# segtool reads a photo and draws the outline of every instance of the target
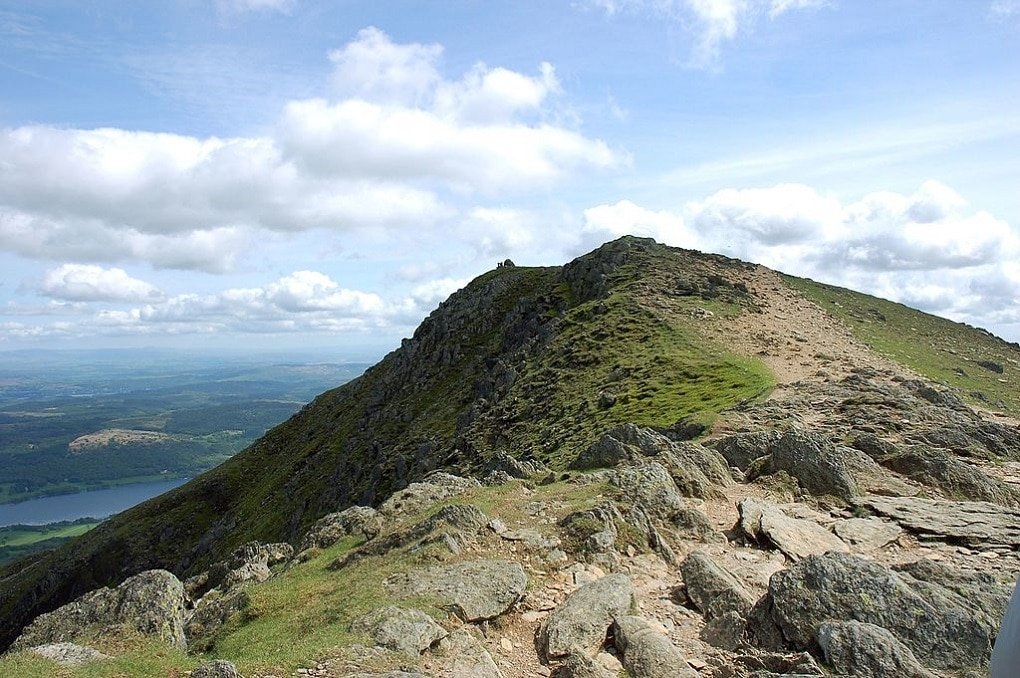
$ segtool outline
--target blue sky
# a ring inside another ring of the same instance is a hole
[[[651,236],[670,244],[730,254],[794,273],[875,293],[1020,339],[1020,1],[650,0],[383,2],[288,0],[185,0],[162,2],[3,1],[0,9],[0,348],[149,346],[280,348],[393,347],[445,296],[507,256],[522,264],[559,264],[625,232]]]

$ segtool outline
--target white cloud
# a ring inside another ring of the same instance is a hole
[[[45,272],[38,289],[41,294],[59,300],[77,302],[102,301],[121,302],[138,302],[155,300],[162,297],[162,293],[154,286],[146,282],[130,276],[121,268],[112,268],[106,269],[95,265],[65,264]]]
[[[117,129],[68,129],[37,125],[0,131],[0,248],[28,257],[96,262],[146,261],[154,266],[219,272],[230,270],[264,232],[427,228],[457,213],[452,204],[469,194],[544,189],[584,171],[612,168],[628,163],[628,158],[605,143],[552,121],[561,89],[552,66],[543,62],[534,76],[478,63],[460,79],[446,80],[438,71],[439,45],[395,45],[386,34],[371,27],[330,57],[336,66],[332,85],[347,99],[314,98],[289,102],[268,135],[244,138],[209,138]]]
[[[736,38],[741,31],[751,30],[760,15],[766,12],[771,20],[789,12],[821,7],[827,4],[827,0],[591,0],[590,5],[602,9],[610,16],[623,12],[644,13],[679,24],[693,37],[689,65],[696,68],[713,68],[717,67],[722,46]]]
[[[725,189],[675,212],[647,210],[628,201],[586,209],[580,231],[583,250],[595,241],[626,234],[654,237],[662,242],[727,254],[787,272],[857,289],[979,325],[1003,325],[1020,322],[1020,264],[1020,231],[987,212],[972,209],[958,193],[940,182],[927,181],[914,193],[875,192],[848,204],[803,185],[787,184],[761,189]]]

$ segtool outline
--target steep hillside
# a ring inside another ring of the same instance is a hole
[[[666,248],[647,240],[623,238],[559,268],[502,267],[485,274],[443,303],[402,346],[357,380],[325,394],[233,459],[181,488],[118,516],[70,545],[31,564],[0,571],[0,617],[4,618],[2,644],[10,643],[20,626],[32,617],[96,586],[119,581],[135,572],[159,566],[184,575],[222,557],[244,542],[294,540],[319,516],[355,503],[372,504],[434,468],[478,470],[498,451],[561,468],[611,424],[627,422],[666,427],[687,418],[709,422],[717,412],[766,395],[773,381],[761,361],[732,353],[724,343],[707,340],[697,326],[703,319],[755,313],[755,301],[740,279],[754,267],[734,260]]]
[[[987,665],[1009,586],[1020,570],[1020,430],[1010,418],[970,408],[961,396],[984,403],[1014,381],[1020,351],[981,332],[861,295],[796,279],[739,261],[624,238],[557,268],[500,267],[480,277],[441,305],[404,344],[359,379],[325,394],[220,468],[102,525],[59,551],[0,570],[0,618],[8,645],[33,618],[101,585],[112,585],[34,622],[0,664],[0,672],[51,676],[55,666],[31,648],[68,639],[108,654],[64,675],[172,675],[218,657],[235,662],[245,675],[362,676],[401,668],[399,675],[557,676],[681,676],[822,675],[821,664],[838,675],[967,676]],[[954,354],[1004,367],[970,372],[962,393],[937,380],[925,351],[951,339]],[[875,323],[866,308],[884,316],[881,332],[865,332]]]

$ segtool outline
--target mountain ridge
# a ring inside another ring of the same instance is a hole
[[[229,462],[175,491],[122,514],[59,551],[0,571],[0,616],[9,622],[0,641],[5,647],[29,619],[98,586],[115,583],[143,569],[166,568],[182,576],[201,570],[250,540],[296,542],[318,517],[354,504],[375,505],[409,483],[439,468],[478,476],[504,456],[535,466],[563,470],[604,432],[622,423],[650,426],[678,439],[735,425],[717,417],[727,411],[739,422],[777,386],[779,394],[806,380],[823,384],[876,366],[901,380],[918,376],[892,360],[880,357],[828,312],[784,283],[779,273],[725,257],[666,248],[649,240],[624,237],[558,268],[501,267],[484,274],[446,301],[397,349],[356,380],[325,393]],[[1007,364],[1006,378],[1015,377],[1015,367]],[[794,324],[775,323],[783,315]]]

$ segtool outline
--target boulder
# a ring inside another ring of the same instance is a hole
[[[960,543],[975,549],[985,549],[1004,546],[1015,547],[1020,546],[1020,509],[1013,509],[986,502],[957,502],[910,497],[885,497],[869,495],[855,500],[853,505],[867,508],[878,514],[889,517],[905,528],[922,536]]]
[[[738,505],[740,519],[739,523],[741,531],[752,540],[760,542],[765,541],[773,545],[792,560],[798,560],[811,555],[830,551],[849,552],[849,546],[835,535],[812,520],[789,517],[776,505],[766,501],[752,498],[744,498]]]
[[[407,487],[393,494],[383,502],[378,511],[384,516],[401,516],[415,513],[446,499],[456,496],[475,488],[481,487],[480,482],[472,478],[465,478],[441,472],[435,472],[426,477],[423,481],[412,483]]]
[[[567,656],[579,650],[593,655],[605,642],[607,633],[615,618],[628,614],[635,605],[634,590],[631,580],[624,574],[614,573],[584,585],[569,596],[550,614],[540,629],[538,641],[541,655],[549,660]]]
[[[489,652],[468,627],[463,626],[450,634],[439,643],[439,653],[446,658],[443,664],[442,675],[446,678],[501,678],[502,675]]]
[[[624,615],[615,619],[613,626],[615,645],[622,655],[622,662],[629,675],[633,678],[697,678],[699,674],[689,666],[685,657],[670,641],[667,637],[658,633],[641,617]]]
[[[581,653],[577,653],[569,656],[560,666],[554,675],[558,678],[616,678],[616,674],[611,672],[597,661],[585,654]]]
[[[51,612],[41,615],[25,628],[11,647],[16,650],[63,642],[72,642],[79,637],[102,634],[118,627],[154,638],[176,648],[184,649],[186,645],[183,626],[185,596],[183,585],[173,574],[164,570],[150,570],[130,577],[116,588],[102,588],[88,593],[74,601]]]
[[[110,657],[90,647],[64,642],[60,642],[32,647],[29,651],[36,655],[50,660],[62,666],[70,667],[77,666],[93,661],[110,659]]]
[[[771,454],[772,448],[783,434],[777,431],[770,430],[736,434],[724,437],[714,442],[714,447],[724,458],[730,466],[746,471],[753,461]]]
[[[825,661],[839,674],[864,678],[935,678],[933,674],[922,667],[912,652],[887,630],[873,624],[855,621],[830,621],[820,625],[815,636]]]
[[[519,563],[510,561],[480,560],[433,567],[404,574],[391,581],[405,596],[422,596],[434,599],[466,622],[475,622],[493,619],[505,613],[523,596],[527,583],[527,577]]]
[[[447,632],[428,615],[420,610],[403,608],[395,606],[388,606],[374,610],[352,623],[351,631],[369,635],[378,646],[414,657],[418,656],[447,636]]]
[[[250,603],[250,597],[245,590],[231,591],[224,595],[217,592],[210,592],[199,601],[195,608],[186,614],[184,631],[189,649],[193,651],[207,651],[211,649],[218,631],[236,614],[247,608]]]
[[[732,611],[745,616],[754,605],[754,599],[744,586],[732,575],[716,564],[708,554],[701,551],[695,551],[688,555],[681,565],[681,570],[688,597],[708,620]]]
[[[767,625],[774,623],[784,640],[796,649],[813,647],[819,627],[825,622],[836,620],[864,622],[884,627],[909,648],[927,666],[945,668],[987,665],[996,628],[989,626],[984,614],[975,612],[973,604],[949,589],[926,582],[920,586],[912,576],[899,574],[881,565],[857,556],[838,553],[829,553],[809,557],[772,576],[766,596],[756,605],[747,626],[756,630],[756,643],[769,636]]]
[[[233,663],[225,660],[213,660],[201,664],[198,668],[191,672],[191,678],[241,678],[241,675]]]
[[[382,521],[377,511],[373,508],[361,506],[353,506],[343,511],[329,514],[316,521],[306,534],[302,542],[299,550],[303,551],[309,548],[327,548],[347,536],[356,535],[368,540],[375,538],[380,532],[382,528]]]
[[[260,583],[267,580],[272,574],[271,567],[289,561],[294,555],[293,547],[287,543],[278,543],[264,544],[253,540],[235,549],[227,559],[214,564],[202,577],[189,579],[189,589],[193,596],[200,596],[213,589],[218,589],[227,592],[249,582]]]
[[[1020,507],[1020,491],[998,480],[993,479],[976,467],[957,458],[947,451],[928,448],[910,450],[884,458],[880,463],[885,467],[902,474],[925,486],[936,487],[942,490],[951,498],[972,501],[987,501],[1014,508]]]

